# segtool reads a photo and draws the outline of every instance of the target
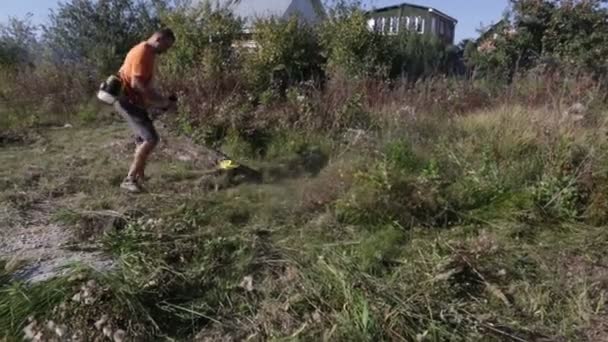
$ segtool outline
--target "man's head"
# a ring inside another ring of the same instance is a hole
[[[165,28],[155,32],[148,40],[147,43],[154,48],[157,54],[161,54],[167,51],[174,44],[176,39],[174,34],[172,30],[168,28]]]

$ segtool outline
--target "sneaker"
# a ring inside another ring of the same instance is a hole
[[[121,183],[120,187],[125,190],[132,193],[138,193],[142,192],[142,190],[141,186],[137,184],[137,182],[133,179],[129,177],[128,177]]]

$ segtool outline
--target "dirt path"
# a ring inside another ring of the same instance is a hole
[[[77,264],[93,268],[98,271],[108,271],[114,266],[114,262],[102,252],[93,247],[85,250],[72,249],[74,241],[73,236],[69,228],[49,221],[51,205],[50,203],[42,203],[28,212],[32,218],[3,230],[0,236],[0,259],[8,260],[7,270],[15,272],[13,276],[17,279],[34,283],[47,280],[55,276],[66,274],[69,270],[69,266]]]
[[[63,210],[83,211],[109,209],[124,213],[129,210],[144,210],[154,205],[150,196],[133,197],[121,192],[117,186],[131,157],[134,145],[124,125],[115,124],[93,129],[66,128],[50,130],[40,134],[44,138],[32,143],[16,140],[0,147],[0,189],[0,208],[0,260],[6,261],[6,270],[18,279],[30,282],[43,281],[69,271],[69,267],[76,264],[90,267],[99,271],[106,271],[116,266],[113,260],[102,252],[99,242],[108,225],[97,222],[66,222],[56,219],[57,213]],[[222,155],[197,147],[185,138],[169,137],[167,132],[161,132],[166,138],[158,150],[150,168],[154,178],[149,187],[155,192],[179,192],[192,186],[179,180],[188,179],[187,172],[211,167]]]

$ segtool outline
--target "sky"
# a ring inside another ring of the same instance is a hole
[[[477,36],[477,31],[480,27],[489,25],[498,21],[507,7],[508,0],[410,0],[406,2],[433,7],[459,20],[457,27],[456,38],[457,42],[466,38],[473,38]],[[0,22],[6,22],[9,16],[22,18],[30,12],[33,16],[33,22],[37,24],[44,24],[50,9],[57,6],[58,0],[0,0]],[[368,7],[380,7],[398,4],[404,1],[396,0],[363,0]]]

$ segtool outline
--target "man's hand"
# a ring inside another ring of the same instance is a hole
[[[165,108],[169,106],[169,100],[160,95],[154,88],[150,86],[146,86],[145,82],[144,82],[138,77],[133,77],[131,83],[131,87],[143,96],[145,102],[150,105],[158,107]]]

